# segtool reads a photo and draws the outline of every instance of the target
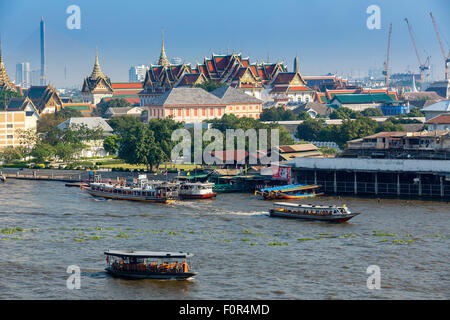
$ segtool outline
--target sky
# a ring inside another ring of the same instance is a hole
[[[29,61],[33,70],[40,69],[39,24],[42,15],[46,22],[47,75],[50,83],[58,87],[81,86],[84,78],[92,72],[97,45],[102,72],[114,82],[128,82],[128,69],[133,65],[156,63],[161,49],[161,31],[164,27],[166,53],[169,59],[179,56],[185,63],[202,63],[205,56],[235,52],[250,57],[251,62],[284,62],[291,71],[295,55],[299,58],[300,71],[302,75],[322,75],[333,73],[343,76],[366,76],[369,69],[382,69],[386,58],[389,23],[393,22],[390,64],[391,73],[412,71],[418,73],[418,63],[404,18],[409,18],[421,59],[431,55],[433,81],[444,77],[444,64],[442,55],[429,13],[433,11],[446,52],[450,49],[450,0],[239,0],[129,0],[125,1],[109,0],[0,0],[0,31],[4,61],[10,78],[15,79],[15,65],[20,62]],[[81,11],[81,29],[67,29],[66,22],[70,15],[66,11],[70,5],[78,5]],[[366,11],[371,4],[380,7],[380,29],[368,29],[366,22],[370,15]]]

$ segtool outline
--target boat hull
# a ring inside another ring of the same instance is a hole
[[[146,202],[167,203],[171,203],[175,201],[175,199],[165,198],[159,198],[144,196],[123,195],[107,193],[99,191],[94,191],[88,188],[84,189],[91,195],[95,197],[100,197],[110,199],[120,200],[137,201]]]
[[[125,271],[113,270],[106,267],[105,271],[114,277],[129,279],[148,279],[171,280],[186,280],[193,277],[197,275],[197,272],[139,272],[135,272]]]
[[[360,213],[353,213],[349,214],[320,216],[318,215],[304,215],[284,212],[280,212],[274,209],[270,210],[270,216],[272,217],[287,218],[303,220],[318,221],[338,223],[346,222],[355,216],[359,214]]]
[[[206,199],[216,197],[217,194],[215,193],[211,193],[207,194],[179,194],[179,197],[182,199]]]

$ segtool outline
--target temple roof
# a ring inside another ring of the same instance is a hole
[[[164,43],[164,31],[162,31],[162,44],[160,56],[158,62],[159,65],[167,67],[170,66],[170,62],[168,60],[165,52]]]
[[[223,103],[228,104],[253,103],[262,105],[263,101],[243,92],[242,90],[236,89],[230,86],[223,86],[212,91],[211,93],[221,99]]]
[[[0,40],[0,91],[7,90],[17,92],[16,87],[12,81],[10,79],[7,74],[5,66],[3,60],[1,48],[1,38]]]

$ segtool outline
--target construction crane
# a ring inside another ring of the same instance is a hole
[[[448,80],[449,78],[449,73],[450,55],[450,51],[449,49],[449,53],[446,55],[444,47],[440,37],[436,22],[431,12],[430,11],[430,16],[432,20],[434,27],[440,46],[442,54],[444,59],[445,67],[445,80]]]
[[[406,23],[408,27],[409,32],[411,37],[412,43],[419,63],[420,77],[420,82],[423,83],[425,79],[425,71],[430,69],[429,62],[430,64],[430,57],[428,56],[425,61],[425,63],[422,63],[421,60],[414,38],[412,31],[412,29],[409,23],[407,18],[405,18]]]
[[[391,41],[392,25],[392,21],[390,24],[388,38],[387,56],[386,60],[384,64],[384,68],[383,75],[385,75],[385,85],[388,90],[389,88],[389,66],[390,48]]]

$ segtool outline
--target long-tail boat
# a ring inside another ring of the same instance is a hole
[[[300,199],[318,196],[319,195],[323,195],[323,192],[316,192],[322,186],[314,184],[310,185],[302,184],[289,184],[291,185],[276,186],[278,187],[263,188],[259,190],[255,191],[255,195],[259,195],[266,199]]]

